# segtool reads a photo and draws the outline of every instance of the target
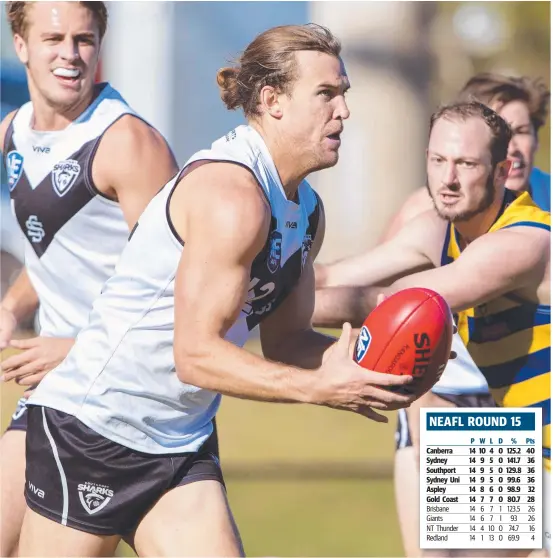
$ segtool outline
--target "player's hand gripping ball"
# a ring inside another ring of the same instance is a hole
[[[354,350],[354,360],[361,366],[367,369],[383,373],[414,376],[415,381],[408,386],[403,386],[398,390],[404,393],[420,392],[419,396],[430,389],[439,378],[450,357],[453,329],[453,321],[451,311],[445,300],[436,292],[423,288],[409,288],[398,292],[387,298],[374,309],[365,320],[358,336]]]

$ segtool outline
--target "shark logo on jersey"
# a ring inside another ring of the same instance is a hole
[[[55,192],[61,197],[65,195],[74,184],[81,170],[79,163],[74,160],[71,159],[62,161],[55,164],[52,171],[52,182]]]
[[[79,499],[84,509],[90,514],[94,514],[102,510],[111,500],[114,495],[114,491],[107,486],[89,482],[88,481],[78,485]]]
[[[19,152],[15,151],[9,151],[6,157],[6,168],[8,175],[8,185],[10,193],[14,189],[18,182],[22,174],[23,168],[23,164],[24,158]]]
[[[269,241],[270,246],[269,250],[269,254],[267,258],[267,266],[270,272],[274,274],[278,270],[280,266],[281,259],[282,239],[282,234],[277,231],[273,231],[270,236]]]

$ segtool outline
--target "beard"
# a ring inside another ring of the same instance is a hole
[[[427,178],[426,185],[428,193],[432,200],[435,210],[439,217],[451,223],[461,222],[465,222],[482,213],[488,209],[492,205],[495,196],[494,173],[491,171],[487,178],[484,190],[483,195],[478,204],[475,208],[455,213],[449,213],[440,209],[437,204],[434,197],[431,192]]]

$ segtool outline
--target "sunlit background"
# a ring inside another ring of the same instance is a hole
[[[137,111],[164,133],[181,163],[243,120],[241,113],[225,111],[214,80],[217,69],[228,64],[259,32],[277,24],[314,22],[328,26],[343,42],[343,56],[352,86],[348,99],[352,115],[346,124],[339,165],[312,178],[326,205],[327,236],[320,260],[339,258],[372,246],[391,215],[410,192],[424,183],[424,153],[429,116],[439,103],[449,101],[471,75],[482,70],[550,79],[550,2],[109,2],[110,20],[102,57],[102,78],[111,81]],[[392,490],[392,468],[395,416],[390,414],[390,425],[378,425],[353,415],[317,408],[262,404],[225,399],[219,419],[222,457],[231,502],[249,555],[282,556],[401,556],[402,552]],[[14,58],[9,29],[3,16],[1,31],[1,117],[28,100],[23,69]],[[22,242],[10,215],[4,170],[2,176],[2,282],[4,287],[17,268]],[[537,167],[550,171],[550,123],[541,132]],[[6,426],[19,389],[2,385],[2,427]]]

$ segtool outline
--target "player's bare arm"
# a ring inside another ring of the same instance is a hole
[[[345,331],[341,343],[334,344],[323,366],[314,371],[269,361],[235,346],[223,338],[238,316],[247,298],[252,261],[265,245],[269,233],[270,211],[261,190],[249,172],[236,165],[214,163],[200,167],[183,180],[174,193],[170,210],[172,221],[185,245],[175,284],[175,332],[174,351],[177,373],[181,381],[235,397],[274,402],[301,402],[325,405],[354,411],[375,418],[370,406],[386,410],[408,405],[412,398],[391,393],[367,384],[373,377],[353,362],[349,354],[350,330]],[[410,383],[400,376],[394,381],[390,376],[376,374],[381,386]],[[335,378],[331,379],[329,366],[333,368]],[[341,381],[343,390],[338,391],[336,387]]]
[[[432,201],[425,187],[420,187],[411,194],[404,203],[399,210],[393,217],[389,223],[381,237],[380,242],[385,242],[389,240],[399,232],[407,222],[428,210],[432,209]]]
[[[394,237],[366,252],[344,259],[332,264],[317,267],[317,287],[376,285],[393,277],[414,270],[428,268],[434,266],[439,253],[436,249],[436,235],[443,235],[445,231],[445,224],[434,215],[433,211],[428,211],[407,223]]]
[[[396,278],[425,269],[430,269],[438,265],[441,252],[441,244],[439,239],[445,236],[445,223],[436,216],[433,211],[428,211],[407,223],[400,232],[388,241],[377,246],[369,251],[322,268],[324,288],[317,288],[313,323],[319,326],[338,327],[345,321],[349,321],[355,327],[359,327],[370,311],[376,306],[378,295],[383,292],[383,288],[377,286],[383,283],[388,283]]]
[[[527,300],[542,304],[550,305],[549,272],[550,232],[538,228],[521,226],[509,229],[504,229],[482,236],[469,245],[454,262],[439,268],[408,276],[397,281],[390,288],[391,293],[407,287],[426,287],[440,293],[446,300],[454,312],[477,306],[487,301],[508,293],[513,293]]]
[[[332,318],[330,304],[338,300],[343,305],[342,316],[349,313],[355,318],[354,325],[376,306],[378,294],[389,294],[408,287],[426,287],[441,294],[454,312],[477,306],[506,293],[513,293],[525,299],[541,304],[550,304],[549,280],[550,276],[549,264],[550,237],[548,232],[541,229],[528,227],[518,227],[511,229],[505,229],[484,235],[469,245],[457,260],[447,265],[407,276],[397,281],[390,287],[369,286],[365,287],[338,287],[327,291],[321,300],[318,323],[325,326],[329,321],[333,326],[337,321],[336,317]]]
[[[175,175],[178,169],[174,156],[162,135],[156,130],[143,121],[131,115],[125,115],[108,129],[101,141],[94,161],[92,174],[96,187],[106,196],[119,202],[130,231],[133,228],[138,218],[146,206],[160,189],[165,184]],[[117,154],[115,159],[113,153]]]
[[[18,323],[30,316],[36,309],[38,305],[38,298],[24,267],[10,288],[5,294],[0,305],[0,350],[6,347],[9,343]],[[9,126],[17,111],[13,111],[4,118],[0,125],[0,151],[4,152],[4,140]]]
[[[260,325],[260,331],[261,343],[264,356],[271,360],[311,369],[321,366],[323,353],[335,342],[335,338],[313,331],[311,320],[313,314],[315,302],[315,283],[313,261],[318,254],[324,238],[325,230],[325,220],[322,202],[320,202],[318,228],[310,251],[305,263],[300,280],[293,291],[275,312],[266,318]]]

